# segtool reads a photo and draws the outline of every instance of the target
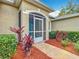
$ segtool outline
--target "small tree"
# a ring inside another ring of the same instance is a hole
[[[63,7],[60,12],[59,16],[61,16],[69,14],[79,13],[79,4],[76,4],[73,0],[69,0],[66,7]]]

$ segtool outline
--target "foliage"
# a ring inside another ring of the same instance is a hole
[[[62,31],[53,31],[49,32],[49,37],[50,39],[54,39],[59,37],[62,36],[62,39],[66,37],[67,35],[67,33]]]
[[[14,35],[12,34],[0,34],[0,59],[10,59],[11,55],[15,52],[17,41],[16,43],[16,39]]]
[[[57,31],[56,34],[56,40],[60,41],[65,38],[66,38],[67,34],[67,32],[59,31]]]
[[[75,32],[65,31],[63,32],[67,32],[67,36],[63,39],[67,38],[71,41],[73,42],[77,42],[79,39],[79,32]],[[51,31],[49,34],[49,38],[56,38],[56,35],[57,31]]]
[[[33,41],[31,36],[26,34],[25,35],[22,40],[23,44],[23,49],[24,47],[25,52],[29,52],[31,49],[32,45],[34,41]],[[30,46],[30,47],[29,48],[29,46]]]
[[[62,40],[61,41],[62,46],[64,47],[68,46],[69,40],[67,37],[66,39]]]
[[[23,31],[24,32],[23,28],[25,27],[23,26],[21,28],[20,27],[10,27],[10,29],[12,32],[16,33],[18,37],[19,42],[18,43],[21,43],[22,44],[22,46],[25,52],[30,51],[31,48],[30,47],[32,47],[32,43],[33,43],[32,37],[29,34],[27,35],[26,33],[24,37],[21,35]],[[31,46],[29,47],[29,46]],[[28,50],[26,51],[26,50]]]
[[[62,7],[62,8],[59,15],[62,16],[63,15],[70,14],[79,13],[79,4],[76,4],[73,0],[69,0],[66,7]]]
[[[20,29],[20,27],[10,27],[10,30],[15,33],[17,34],[19,42],[21,42],[22,37],[21,39],[21,33],[25,31],[23,30],[24,26],[23,25]]]
[[[50,33],[49,31],[49,38],[51,39],[55,39],[56,37],[56,32],[55,31],[51,31]]]
[[[73,42],[77,42],[79,39],[79,32],[68,32],[68,36],[67,37]]]
[[[79,51],[79,41],[76,41],[78,42],[74,43],[74,47],[78,53]]]

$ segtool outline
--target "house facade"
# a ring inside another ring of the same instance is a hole
[[[40,2],[35,0],[1,0],[0,3],[0,27],[1,25],[0,30],[0,34],[14,34],[9,30],[10,26],[17,26],[22,27],[20,26],[25,26],[24,30],[25,30],[23,34],[28,33],[31,35],[35,42],[39,42],[45,40],[47,40],[49,37],[50,23],[50,18],[48,16],[49,13],[53,11],[54,10],[52,10]]]
[[[74,14],[66,15],[60,17],[54,18],[56,19],[51,19],[51,30],[54,31],[72,31],[76,32],[77,31],[78,33],[79,29],[79,13]]]

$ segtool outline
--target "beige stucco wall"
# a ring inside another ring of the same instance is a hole
[[[49,25],[49,21],[50,21],[47,16],[48,16],[48,13],[50,13],[36,6],[24,1],[22,1],[22,3],[21,7],[22,11],[36,11],[36,12],[44,14],[46,18],[46,39],[48,39],[49,30],[48,29]],[[26,26],[25,27],[25,33],[28,33],[29,31],[29,12],[25,13],[27,14],[23,13],[22,14],[22,25]],[[39,11],[39,9],[40,9],[40,10]]]
[[[0,4],[0,34],[8,34],[12,33],[9,29],[10,26],[17,25],[18,23],[18,9],[17,9],[14,7],[1,3]]]
[[[79,31],[79,17],[72,17],[74,18],[62,19],[61,21],[61,19],[58,21],[53,21],[51,27],[52,25],[52,31],[60,30],[61,32],[61,30],[64,31]]]
[[[22,14],[21,15],[22,26],[25,26],[25,28],[24,28],[25,31],[24,31],[24,34],[29,32],[29,12],[28,11],[31,11],[31,10],[35,12],[37,12],[45,16],[46,17],[46,39],[48,39],[49,36],[49,22],[50,22],[50,19],[48,18],[49,11],[45,10],[44,9],[37,6],[37,5],[31,4],[32,3],[26,2],[26,1],[22,0],[22,2],[19,9],[9,5],[10,5],[4,4],[3,3],[0,3],[0,25],[1,27],[0,27],[0,34],[10,34],[10,33],[14,33],[9,30],[10,26],[18,26],[18,24],[19,22],[18,22],[18,13],[20,9],[22,11]],[[23,11],[25,12],[26,11],[27,13],[23,13]],[[29,10],[27,11],[27,10]],[[52,12],[52,11],[51,11]]]

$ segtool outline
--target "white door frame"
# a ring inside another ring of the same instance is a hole
[[[36,39],[35,34],[37,32],[42,32],[41,36],[42,34],[41,40],[39,37],[37,38],[39,39],[38,43],[40,40],[43,41],[44,36],[43,31],[44,33],[43,29],[43,18],[40,18],[34,17],[34,41]],[[42,30],[38,31],[35,31],[35,24],[36,26],[35,22],[36,18],[37,20],[41,20],[42,22]]]

